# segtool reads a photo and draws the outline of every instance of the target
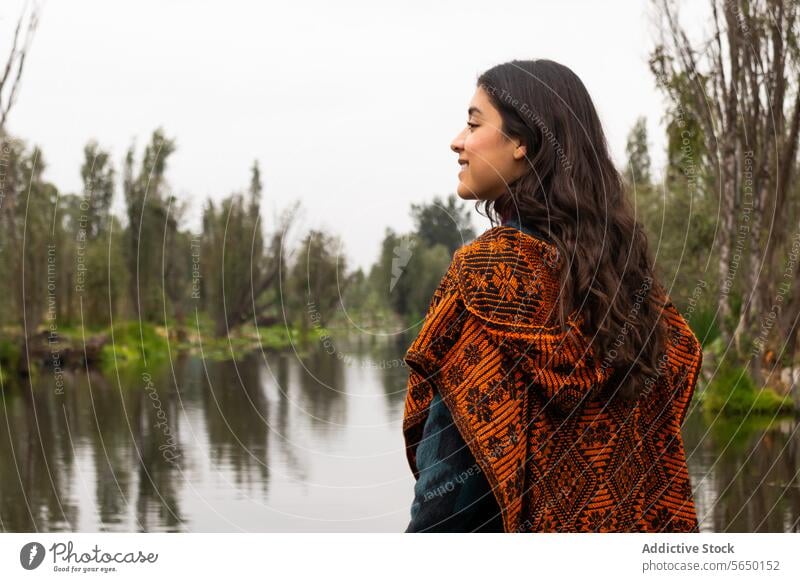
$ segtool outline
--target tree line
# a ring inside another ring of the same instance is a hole
[[[378,325],[377,313],[412,318],[422,313],[455,248],[474,237],[467,211],[452,197],[410,207],[418,229],[403,236],[388,229],[374,265],[366,273],[360,268],[351,273],[338,236],[318,229],[308,230],[295,250],[285,243],[296,219],[299,203],[287,209],[273,222],[266,225],[260,208],[264,194],[259,163],[251,164],[248,188],[204,204],[200,231],[195,233],[184,227],[187,205],[172,194],[166,176],[176,143],[158,128],[139,156],[132,145],[125,155],[120,177],[109,152],[93,141],[85,146],[80,170],[82,189],[77,193],[63,193],[42,177],[47,164],[41,149],[5,135],[0,143],[0,166],[3,198],[0,204],[0,293],[8,299],[0,304],[0,325],[16,327],[28,338],[53,321],[59,327],[84,326],[91,329],[128,319],[157,324],[187,325],[187,318],[199,312],[209,317],[216,335],[222,336],[249,322],[259,325],[286,324],[308,329],[312,323],[327,326],[341,308],[348,308]],[[111,209],[119,181],[126,215],[117,217]]]

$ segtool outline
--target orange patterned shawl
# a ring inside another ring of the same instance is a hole
[[[405,355],[409,376],[403,423],[408,463],[417,478],[416,452],[434,389],[439,390],[457,426],[493,490],[501,511],[505,532],[694,532],[698,526],[680,429],[693,394],[702,361],[701,345],[671,301],[666,302],[663,313],[669,323],[665,371],[652,382],[646,397],[633,407],[602,391],[614,371],[595,357],[581,329],[583,317],[571,315],[567,331],[558,331],[555,309],[561,263],[556,246],[507,226],[496,226],[457,250],[430,303],[422,329]]]

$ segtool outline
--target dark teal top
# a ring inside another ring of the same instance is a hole
[[[417,450],[416,459],[419,475],[415,485],[415,497],[411,506],[411,520],[405,531],[409,533],[416,532],[504,532],[499,506],[485,476],[462,437],[438,391],[435,390]],[[541,233],[520,224],[516,217],[504,222],[504,226],[512,226],[538,238],[545,238]]]

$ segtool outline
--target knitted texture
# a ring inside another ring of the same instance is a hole
[[[582,328],[584,320],[578,312],[569,317],[565,331],[557,326],[556,309],[562,260],[554,244],[504,225],[489,229],[472,242],[458,249],[430,302],[422,328],[405,355],[409,375],[403,422],[407,458],[412,471],[417,478],[416,451],[434,391],[437,387],[460,432],[490,484],[501,511],[505,532],[696,532],[698,526],[680,429],[693,394],[703,357],[700,343],[670,300],[662,311],[669,328],[661,373],[654,378],[643,397],[634,406],[614,396],[614,390],[608,390],[614,370],[595,355]]]

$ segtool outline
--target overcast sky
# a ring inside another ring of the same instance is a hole
[[[658,172],[663,161],[663,100],[646,65],[654,37],[652,4],[647,0],[479,2],[464,0],[440,2],[261,2],[177,0],[46,0],[8,130],[42,147],[47,165],[45,176],[63,192],[79,191],[83,145],[93,137],[112,152],[117,169],[133,139],[139,154],[154,129],[160,126],[178,143],[167,176],[175,195],[191,202],[186,226],[196,229],[204,199],[247,187],[251,162],[258,158],[263,172],[265,220],[298,198],[305,209],[299,231],[322,226],[340,235],[352,264],[366,266],[374,261],[386,226],[402,231],[410,228],[409,204],[456,191],[458,165],[448,145],[462,127],[479,72],[510,59],[549,58],[571,67],[581,78],[595,101],[617,164],[624,165],[626,136],[638,116],[647,116],[652,158]],[[23,1],[3,0],[0,6],[0,55],[4,61]],[[482,216],[474,216],[478,233],[490,226]]]

